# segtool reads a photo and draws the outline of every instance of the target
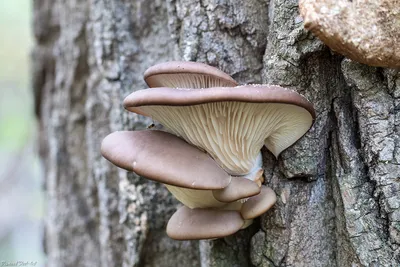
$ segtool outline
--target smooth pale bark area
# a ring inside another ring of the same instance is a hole
[[[46,170],[45,185],[48,207],[45,223],[45,246],[49,266],[263,266],[399,266],[400,258],[400,76],[398,71],[365,66],[336,55],[304,29],[296,0],[166,0],[70,0],[34,0],[34,31],[37,43],[33,52],[33,84],[40,127],[40,151]],[[267,184],[274,189],[278,197],[277,204],[249,228],[229,237],[213,241],[173,241],[165,235],[166,222],[179,205],[162,185],[144,179],[114,167],[100,156],[100,142],[108,134],[117,130],[144,129],[151,121],[125,111],[122,106],[122,99],[134,90],[146,88],[142,76],[145,69],[154,64],[169,60],[186,60],[204,62],[224,70],[241,83],[270,83],[295,88],[315,104],[317,119],[311,131],[299,142],[276,159],[264,148],[264,163]]]

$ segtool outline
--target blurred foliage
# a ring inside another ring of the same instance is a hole
[[[0,149],[12,151],[23,147],[33,133],[34,125],[34,121],[32,109],[32,99],[29,87],[29,56],[32,43],[30,23],[31,21],[31,1],[27,0],[18,0],[14,1],[0,1],[0,32],[1,36],[0,49]]]
[[[17,261],[38,261],[37,266],[44,266],[44,258],[41,245],[43,208],[44,204],[40,178],[40,168],[35,151],[35,138],[36,124],[33,109],[33,95],[30,88],[30,52],[33,44],[31,30],[32,0],[1,0],[0,5],[0,32],[1,36],[0,47],[0,266],[5,262],[11,264]]]

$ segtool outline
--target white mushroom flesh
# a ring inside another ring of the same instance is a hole
[[[164,125],[170,132],[182,138],[188,142],[204,150],[212,156],[218,163],[223,168],[231,175],[239,176],[248,174],[253,168],[256,163],[258,154],[264,144],[276,157],[284,150],[290,146],[306,133],[311,126],[313,119],[310,113],[305,109],[296,105],[275,103],[222,102],[209,103],[189,106],[142,106],[141,110]]]

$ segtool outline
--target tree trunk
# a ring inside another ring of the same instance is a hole
[[[34,0],[34,28],[36,43],[33,53],[33,84],[36,100],[36,110],[40,124],[40,150],[45,169],[45,187],[48,204],[45,226],[45,249],[48,256],[48,266],[228,266],[400,266],[400,73],[394,70],[374,68],[353,62],[333,53],[317,39],[304,29],[296,0],[135,0],[69,0]],[[202,61],[224,70],[241,83],[267,83],[296,88],[314,104],[317,112],[317,120],[309,133],[275,160],[267,150],[263,150],[266,182],[279,196],[275,207],[264,215],[251,227],[227,238],[211,241],[173,241],[165,235],[166,223],[179,204],[163,186],[114,167],[100,155],[100,143],[107,134],[121,129],[138,130],[152,122],[124,110],[121,103],[124,97],[135,90],[146,88],[142,77],[144,70],[153,64],[171,60]]]

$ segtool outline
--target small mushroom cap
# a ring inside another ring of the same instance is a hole
[[[248,199],[243,205],[241,211],[242,217],[247,220],[248,219],[252,219],[257,217],[263,214],[271,208],[276,202],[276,194],[271,188],[264,186],[261,187],[261,192],[257,195]]]
[[[396,68],[400,67],[400,2],[391,0],[359,0],[355,1],[341,0],[299,0],[300,13],[304,20],[304,27],[312,32],[328,46],[333,50],[351,59],[371,66],[390,67]]]
[[[215,199],[222,202],[226,202],[226,203],[235,201],[244,198],[250,197],[259,194],[261,189],[256,182],[245,178],[236,177],[232,177],[231,183],[227,187],[223,189],[213,190],[213,195]]]
[[[231,177],[210,158],[207,154],[196,148],[190,145],[183,140],[171,134],[164,132],[152,130],[144,131],[127,131],[115,132],[109,135],[103,140],[101,150],[103,156],[117,166],[152,180],[163,183],[193,189],[219,189],[224,188],[230,183]]]
[[[185,88],[202,88],[222,86],[223,87],[228,86],[230,87],[237,86],[237,82],[226,73],[214,67],[201,63],[195,62],[174,61],[157,64],[151,67],[145,71],[144,78],[149,87],[162,87]]]
[[[239,176],[248,174],[256,163],[259,152],[264,144],[277,157],[284,150],[293,144],[307,132],[312,125],[315,117],[315,111],[312,104],[295,91],[278,86],[270,85],[249,85],[234,87],[217,87],[201,89],[155,88],[137,91],[125,98],[124,105],[127,110],[150,117],[164,125],[169,131],[185,140],[189,143],[206,151],[225,170],[232,175]]]
[[[240,214],[240,212],[227,210],[207,209],[191,209],[184,206],[176,211],[170,219],[167,226],[167,233],[169,237],[178,240],[189,240],[208,239],[221,238],[235,233],[244,225],[244,221]]]

